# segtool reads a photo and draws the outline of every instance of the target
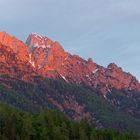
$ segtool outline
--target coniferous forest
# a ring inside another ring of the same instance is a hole
[[[4,104],[0,104],[0,140],[140,140],[140,137],[131,133],[121,132],[109,129],[99,130],[98,130],[92,125],[85,120],[81,120],[80,122],[75,122],[68,118],[66,116],[59,112],[55,110],[49,110],[47,109],[37,114],[30,113],[22,111],[6,105]]]

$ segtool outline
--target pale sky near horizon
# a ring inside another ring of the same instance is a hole
[[[0,0],[0,31],[5,31],[12,35],[16,36],[22,40],[25,41],[28,35],[33,32],[46,36],[61,43],[65,50],[70,52],[73,54],[77,54],[86,59],[90,56],[97,63],[106,67],[109,63],[114,62],[121,67],[126,71],[131,73],[135,76],[140,80],[140,7],[140,0],[21,0]]]

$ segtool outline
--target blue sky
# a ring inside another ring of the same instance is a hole
[[[73,54],[78,54],[86,59],[89,57],[93,58],[94,61],[101,65],[106,66],[110,63],[114,62],[125,70],[130,72],[140,80],[140,7],[140,0],[21,0],[0,0],[0,31],[6,31],[12,35],[15,35],[19,38],[25,41],[27,37],[31,32],[35,32],[42,35],[47,36],[54,40],[58,40],[62,44],[65,49]]]

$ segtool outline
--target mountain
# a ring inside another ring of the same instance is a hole
[[[30,34],[26,42],[27,46],[29,46],[30,52],[31,50],[31,57],[32,63],[37,69],[40,73],[47,77],[50,73],[55,73],[57,72],[59,76],[60,76],[67,82],[79,84],[83,84],[98,90],[103,94],[105,95],[109,92],[111,92],[113,88],[117,89],[118,90],[124,90],[128,92],[128,91],[135,90],[139,92],[140,92],[140,85],[136,78],[129,73],[124,72],[120,67],[113,63],[109,64],[107,68],[105,68],[97,64],[90,58],[89,57],[88,61],[84,60],[78,56],[76,55],[72,55],[69,53],[65,52],[61,45],[57,42],[52,41],[46,37],[41,37],[40,35],[34,34]]]
[[[27,79],[27,77],[29,77],[33,75],[37,75],[34,73],[36,73],[29,62],[30,59],[29,54],[28,46],[24,43],[16,38],[17,37],[12,37],[5,32],[1,32],[0,35],[0,74],[3,75],[7,74],[8,75],[12,77],[23,79]]]
[[[37,112],[47,107],[54,109],[57,109],[63,112],[68,116],[78,121],[85,118],[96,124],[97,128],[114,128],[118,130],[140,132],[140,84],[134,76],[124,71],[114,63],[109,64],[107,68],[104,67],[97,64],[90,58],[86,61],[77,55],[72,55],[64,50],[60,43],[34,33],[30,34],[25,43],[16,38],[9,35],[5,32],[1,32],[0,35],[0,101],[17,107],[30,112]]]

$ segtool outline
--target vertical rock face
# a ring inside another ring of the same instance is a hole
[[[43,37],[39,35],[35,34],[31,34],[27,39],[26,43],[29,47],[31,60],[32,64],[38,69],[36,70],[40,72],[44,75],[49,73],[46,72],[53,71],[57,71],[60,67],[62,62],[68,55],[68,53],[64,51],[64,50],[61,45],[57,42],[54,42],[50,39],[46,37]]]
[[[32,35],[31,33],[27,39],[26,44],[28,45],[30,53],[30,62],[32,65],[33,66],[37,68],[38,69],[40,69],[44,67],[46,63],[47,58],[50,50],[51,49],[54,42],[48,38],[47,37],[43,37],[34,33],[32,33]]]
[[[105,68],[97,64],[90,58],[87,61],[76,55],[72,55],[64,51],[62,47],[58,42],[54,42],[46,37],[43,37],[39,35],[35,34],[31,34],[28,38],[26,42],[26,43],[29,47],[32,62],[34,67],[36,67],[38,72],[47,77],[60,78],[67,82],[86,85],[98,90],[101,93],[105,95],[105,94],[109,93],[113,89],[121,90],[122,89],[128,91],[132,90],[136,90],[140,92],[140,85],[136,78],[134,77],[129,73],[124,72],[120,67],[113,63],[109,64],[107,68]]]
[[[0,41],[1,45],[3,45],[9,47],[9,49],[11,49],[16,55],[19,59],[25,62],[28,62],[29,60],[29,54],[28,47],[24,44],[26,43],[24,43],[16,38],[16,37],[8,35],[6,32],[0,32]]]
[[[42,37],[42,36],[35,33],[32,33],[32,35],[31,33],[27,39],[26,43],[28,46],[30,50],[34,50],[36,48],[45,48],[43,49],[48,48],[46,49],[52,48],[52,44],[55,43],[50,39],[46,37]]]
[[[26,44],[16,38],[9,35],[5,32],[1,32],[0,35],[0,51],[1,55],[0,60],[1,63],[8,63],[7,66],[13,66],[18,68],[21,67],[19,70],[24,71],[26,68],[27,72],[29,67],[34,71],[40,75],[44,76],[45,77],[57,79],[56,78],[62,79],[66,82],[86,85],[96,90],[104,95],[111,92],[114,89],[119,90],[132,91],[136,91],[140,92],[140,85],[136,78],[129,73],[124,72],[120,67],[113,63],[109,64],[107,68],[101,66],[97,64],[90,58],[87,61],[76,55],[72,55],[64,50],[61,45],[57,42],[50,39],[46,37],[43,37],[39,35],[34,33],[29,35],[27,39]],[[23,66],[24,64],[24,68],[22,68]]]
[[[27,45],[26,45],[21,41],[16,38],[9,35],[5,32],[0,32],[0,75],[8,75],[12,77],[19,78],[23,80],[26,80],[30,78],[28,77],[33,77],[31,76],[36,74],[36,73],[33,69],[29,62],[29,53]]]
[[[56,73],[54,74],[55,76],[57,72],[57,76],[55,77],[60,77],[67,82],[77,83],[78,84],[85,83],[90,85],[89,79],[90,80],[91,80],[89,76],[92,72],[96,70],[97,64],[92,61],[92,59],[90,59],[87,61],[83,60],[83,59],[76,55],[72,55],[64,51],[64,50],[61,45],[57,42],[50,41],[49,39],[45,37],[41,37],[40,35],[32,34],[28,37],[26,43],[29,47],[30,48],[32,61],[34,61],[35,67],[37,67],[39,72],[43,75],[51,78],[50,73]],[[51,42],[48,48],[47,39],[50,43]],[[46,39],[46,43],[45,41]],[[88,78],[88,82],[87,80]]]
[[[130,91],[131,90],[135,90],[136,88],[139,92],[140,90],[140,85],[139,83],[134,76],[133,76],[129,73],[124,72],[122,69],[123,68],[118,67],[116,64],[112,63],[110,64],[109,64],[107,69],[106,72],[106,77],[108,77],[108,81],[110,85],[110,86],[114,87],[119,90],[121,89],[125,89]]]

